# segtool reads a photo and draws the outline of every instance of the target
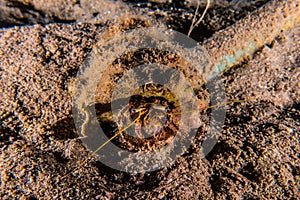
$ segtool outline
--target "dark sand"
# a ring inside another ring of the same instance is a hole
[[[111,169],[92,159],[83,167],[62,179],[62,177],[81,163],[87,157],[88,152],[79,139],[71,114],[72,100],[68,90],[68,81],[75,76],[82,63],[99,39],[124,29],[140,26],[144,20],[149,20],[147,14],[157,16],[163,25],[165,23],[177,30],[186,32],[191,20],[180,17],[194,9],[188,4],[176,3],[181,9],[170,10],[173,4],[140,4],[140,10],[136,11],[137,4],[127,2],[125,6],[119,2],[104,3],[100,1],[41,1],[16,1],[0,0],[1,15],[0,50],[1,96],[0,100],[1,184],[1,198],[8,199],[185,199],[300,199],[299,135],[300,119],[299,105],[300,69],[300,28],[296,27],[282,33],[268,45],[261,48],[256,53],[237,65],[226,71],[223,75],[228,101],[239,99],[252,99],[245,102],[227,106],[226,119],[222,134],[213,150],[203,159],[199,159],[199,149],[193,147],[173,165],[158,171],[144,174],[132,175]],[[256,1],[256,4],[246,4],[242,7],[214,4],[200,27],[196,29],[192,37],[199,41],[203,41],[214,33],[234,23],[251,11],[262,5],[264,1]],[[90,21],[95,24],[77,24],[67,23],[77,21]],[[47,24],[51,22],[67,22],[62,24]],[[109,14],[101,14],[109,8]],[[154,19],[150,24],[156,26]],[[40,23],[45,25],[26,25]],[[129,21],[133,17],[139,20]],[[93,2],[99,6],[92,7]],[[108,25],[115,28],[107,29]]]

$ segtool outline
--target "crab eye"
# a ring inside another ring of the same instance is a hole
[[[137,112],[136,109],[132,108],[131,111],[131,113],[136,113]]]
[[[165,111],[169,111],[170,109],[169,105],[168,107],[167,105],[165,108]]]

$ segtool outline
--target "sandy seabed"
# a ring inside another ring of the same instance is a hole
[[[134,1],[51,1],[45,2],[0,0],[0,50],[1,96],[0,100],[1,192],[1,199],[277,199],[299,199],[300,175],[299,155],[300,151],[299,136],[300,41],[300,27],[296,26],[279,34],[271,43],[260,48],[256,52],[222,74],[228,102],[246,98],[245,102],[229,104],[226,108],[226,117],[222,133],[212,151],[205,158],[199,159],[199,147],[195,145],[172,165],[157,171],[134,175],[112,169],[93,159],[66,177],[62,177],[78,166],[87,157],[89,152],[78,138],[72,115],[72,99],[68,85],[96,43],[104,38],[112,36],[120,31],[146,25],[155,26],[167,26],[186,33],[191,22],[194,7],[193,1],[178,2],[156,1],[142,2],[138,4]],[[204,42],[215,33],[235,24],[237,20],[258,9],[268,1],[254,1],[250,3],[240,0],[234,5],[225,1],[221,4],[215,0],[204,20],[191,36],[198,41]],[[204,3],[198,11],[203,11]],[[81,21],[90,23],[75,23]]]

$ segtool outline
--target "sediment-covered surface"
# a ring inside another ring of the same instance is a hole
[[[1,198],[6,199],[18,198],[22,199],[127,199],[294,199],[299,199],[300,178],[299,157],[300,149],[299,140],[300,114],[299,109],[300,67],[300,27],[295,27],[283,32],[269,44],[257,50],[255,54],[229,69],[222,76],[225,84],[226,94],[228,102],[243,98],[244,102],[229,104],[226,108],[226,119],[221,136],[212,151],[205,158],[199,159],[199,149],[192,148],[172,165],[155,172],[133,175],[112,169],[92,159],[79,169],[70,173],[87,157],[88,152],[79,139],[72,116],[72,98],[68,87],[70,79],[76,76],[77,71],[96,43],[104,37],[109,37],[122,30],[142,26],[158,26],[154,20],[146,21],[155,16],[160,20],[159,26],[164,23],[178,30],[186,30],[186,23],[190,25],[194,2],[189,0],[184,4],[161,1],[141,2],[138,6],[135,2],[95,1],[65,1],[64,7],[57,1],[15,1],[1,0],[1,24],[4,28],[0,29],[0,50],[1,96],[0,100],[1,184]],[[229,3],[220,5],[215,0],[207,16],[192,36],[199,41],[203,41],[213,33],[232,24],[237,20],[244,17],[248,12],[256,9],[267,1],[256,1],[252,4],[237,0],[235,6]],[[89,19],[91,24],[69,23]],[[171,6],[181,7],[172,11]],[[66,22],[60,24],[50,22]],[[95,4],[99,6],[88,7]]]

